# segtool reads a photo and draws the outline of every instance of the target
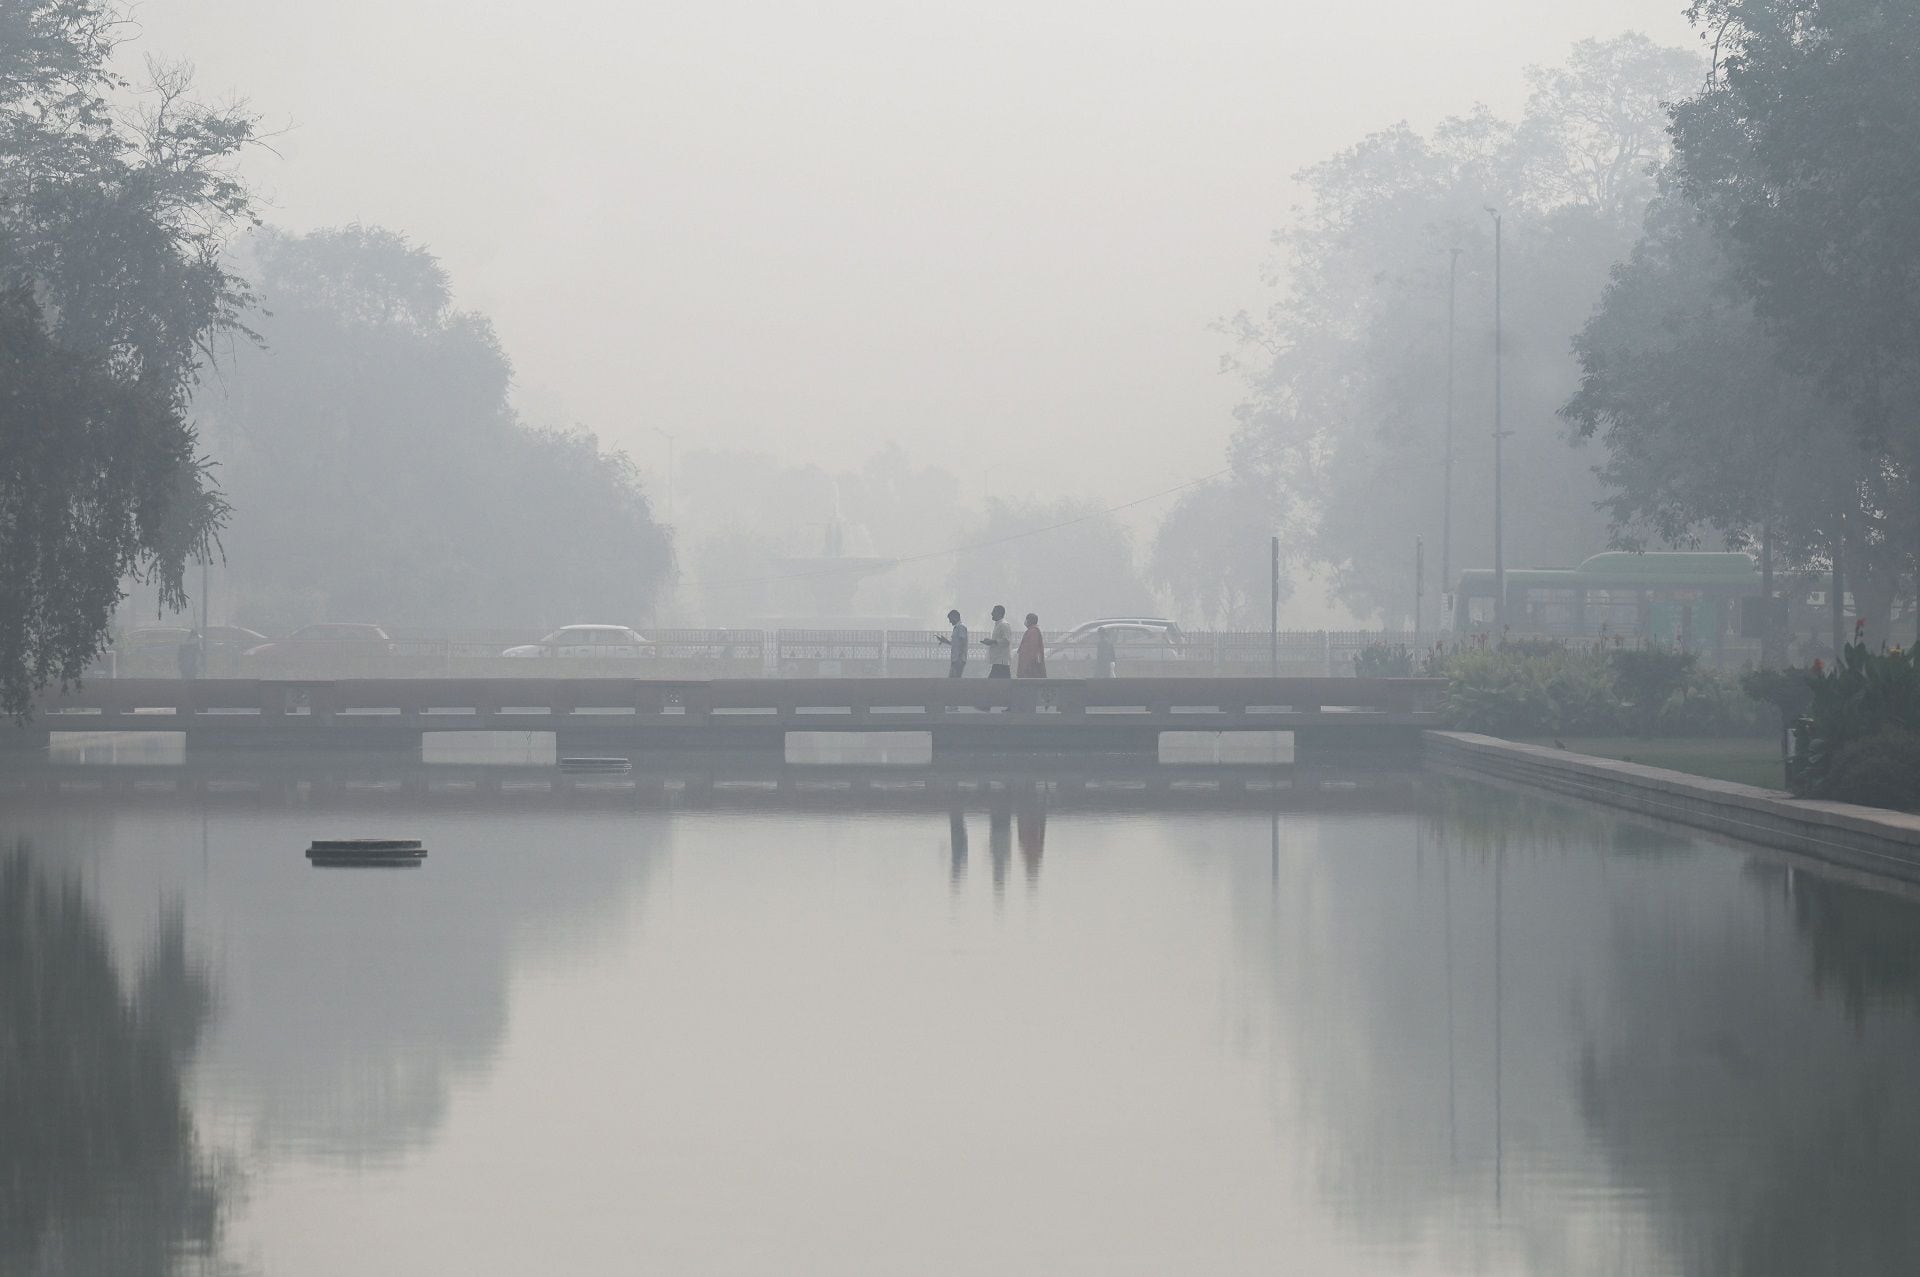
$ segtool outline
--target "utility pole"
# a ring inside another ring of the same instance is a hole
[[[1414,573],[1415,577],[1415,603],[1413,615],[1413,641],[1416,648],[1420,645],[1424,600],[1424,546],[1423,537],[1417,535],[1416,540]]]
[[[1505,572],[1503,528],[1503,447],[1504,441],[1502,387],[1502,240],[1503,218],[1500,212],[1488,206],[1485,211],[1492,217],[1494,231],[1494,398],[1493,413],[1494,463],[1493,486],[1495,605],[1495,643],[1503,642],[1506,637],[1508,604]]]
[[[1455,358],[1457,277],[1458,259],[1462,250],[1456,247],[1450,250],[1447,334],[1446,347],[1446,390],[1444,458],[1443,531],[1440,583],[1443,606],[1452,588],[1451,559],[1452,505],[1454,466]]]
[[[1278,677],[1278,613],[1280,577],[1280,544],[1277,534],[1271,537],[1270,650],[1270,676]]]

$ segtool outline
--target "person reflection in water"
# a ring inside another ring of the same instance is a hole
[[[990,836],[989,845],[994,896],[998,899],[1003,896],[1007,874],[1011,864],[1013,835],[1013,816],[1010,796],[1002,792],[996,796],[990,815]]]
[[[967,829],[963,809],[957,804],[950,809],[950,881],[955,892],[961,887],[966,875],[969,850]]]
[[[1031,789],[1024,791],[1017,815],[1017,836],[1029,891],[1037,889],[1044,849],[1046,816],[1041,794]]]

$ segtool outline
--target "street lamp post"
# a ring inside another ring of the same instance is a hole
[[[1504,439],[1502,389],[1502,214],[1489,206],[1485,211],[1492,217],[1494,231],[1494,398],[1493,411],[1494,465],[1493,484],[1495,619],[1496,642],[1505,640],[1508,604],[1505,574],[1503,529],[1503,448]]]
[[[1446,393],[1445,416],[1443,519],[1440,583],[1443,606],[1452,589],[1451,560],[1452,507],[1454,466],[1455,362],[1456,309],[1458,259],[1462,250],[1456,247],[1450,250],[1447,333],[1446,348]],[[1443,616],[1443,626],[1448,618]]]

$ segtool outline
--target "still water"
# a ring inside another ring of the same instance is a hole
[[[1920,906],[1771,857],[1552,801],[1430,776],[1209,768],[1007,774],[738,767],[559,780],[552,768],[221,763],[144,767],[24,764],[0,772],[0,1273],[737,1273],[1870,1274],[1920,1271]],[[422,837],[432,853],[417,870],[316,871],[301,854],[314,837]]]

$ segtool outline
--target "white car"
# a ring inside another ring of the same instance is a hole
[[[1161,661],[1181,659],[1184,636],[1178,623],[1163,618],[1117,617],[1088,622],[1076,627],[1049,646],[1048,659],[1095,659],[1103,637],[1111,642],[1117,658],[1131,662],[1144,660]]]
[[[634,658],[642,655],[649,641],[632,629],[624,626],[583,624],[566,626],[552,632],[536,643],[510,647],[501,654],[506,657],[523,658],[546,657],[600,659]]]

